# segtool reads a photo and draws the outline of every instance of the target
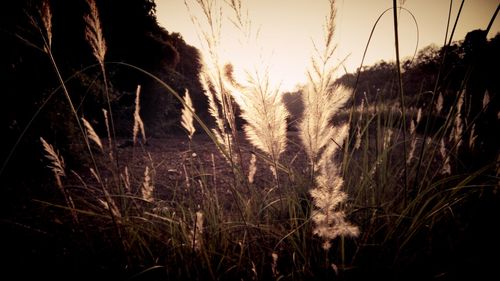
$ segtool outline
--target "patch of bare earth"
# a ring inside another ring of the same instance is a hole
[[[231,196],[231,187],[271,188],[275,185],[270,168],[270,163],[257,156],[257,170],[254,184],[250,186],[241,181],[241,177],[247,177],[250,160],[252,153],[263,154],[252,146],[242,137],[238,140],[241,148],[241,163],[235,163],[236,170],[232,169],[230,165],[221,154],[212,140],[206,134],[196,134],[191,142],[185,134],[174,134],[165,138],[150,138],[146,145],[140,144],[133,145],[130,140],[122,139],[117,140],[117,149],[120,174],[124,172],[126,166],[130,176],[132,192],[137,194],[144,179],[145,166],[149,167],[155,188],[155,198],[170,201],[179,194],[196,193],[201,193],[204,189],[218,193],[218,196]],[[298,140],[296,133],[290,132],[287,151],[283,153],[280,163],[282,167],[288,169],[288,174],[285,169],[280,172],[280,177],[287,179],[288,175],[305,168],[305,157]],[[103,153],[99,162],[105,166],[110,165],[109,157]]]

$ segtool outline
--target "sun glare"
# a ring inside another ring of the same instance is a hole
[[[219,55],[222,63],[230,63],[234,66],[235,78],[241,81],[246,80],[246,73],[261,73],[268,72],[273,85],[280,85],[281,91],[293,91],[297,86],[306,83],[306,70],[310,65],[310,60],[313,49],[312,41],[321,42],[324,20],[326,16],[328,1],[251,0],[242,2],[244,14],[250,20],[251,36],[243,40],[242,32],[236,28],[228,18],[234,18],[234,12],[222,1],[215,1],[221,4],[223,17]],[[355,72],[360,65],[370,32],[380,14],[391,6],[391,1],[381,0],[366,1],[352,0],[348,1],[337,1],[337,18],[334,42],[338,45],[335,55],[334,62],[343,64],[336,75],[342,75],[344,71]],[[449,3],[444,1],[421,0],[423,1],[406,1],[403,6],[414,15],[418,25],[418,29],[412,16],[407,11],[401,11],[399,20],[400,52],[403,59],[413,57],[416,48],[420,49],[430,44],[441,45],[444,41]],[[157,0],[158,19],[169,31],[180,32],[188,44],[192,44],[203,51],[199,29],[191,22],[190,17],[203,18],[203,14],[197,8],[196,1],[188,1],[192,6],[190,10],[186,9],[183,0]],[[387,12],[377,25],[368,49],[363,65],[371,65],[381,60],[391,61],[395,59],[392,13]],[[478,0],[477,3],[466,2],[454,36],[455,40],[463,39],[468,31],[479,28],[485,28],[497,4],[488,0]],[[496,20],[489,35],[494,36],[500,29],[500,21]],[[454,4],[452,11],[452,18],[456,16],[460,5]]]
[[[323,16],[318,16],[311,20],[310,16],[304,17],[305,8],[303,3],[294,1],[285,6],[274,3],[264,3],[257,1],[249,1],[248,6],[242,6],[242,20],[238,21],[233,10],[223,2],[219,8],[220,30],[215,30],[217,46],[211,50],[207,46],[207,35],[213,34],[204,21],[206,17],[196,3],[188,1],[188,10],[197,30],[196,40],[204,48],[200,48],[206,63],[211,56],[210,51],[216,50],[218,64],[233,64],[235,78],[241,82],[245,82],[249,75],[262,77],[267,76],[273,88],[278,88],[282,93],[296,90],[298,86],[305,84],[307,79],[306,70],[308,68],[313,50],[313,43],[322,40],[322,28],[327,9],[323,9]],[[323,8],[322,5],[315,5],[313,11],[305,12],[321,15],[318,10]],[[290,18],[296,18],[297,22],[292,27],[287,24]],[[262,4],[266,7],[265,12],[255,13],[258,9]],[[284,15],[288,20],[281,20],[278,15]]]

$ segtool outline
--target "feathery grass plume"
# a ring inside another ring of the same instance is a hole
[[[443,161],[443,165],[441,170],[440,173],[444,175],[451,175],[451,168],[450,161],[450,157],[447,151],[445,144],[444,138],[441,138],[439,150],[440,155]]]
[[[42,41],[43,41],[42,46],[39,46],[38,43],[33,42],[26,37],[19,34],[14,34],[17,38],[23,41],[28,45],[33,47],[49,55],[51,51],[52,39],[52,15],[50,7],[48,0],[41,0],[41,7],[36,7],[36,11],[32,13],[29,11],[25,11],[26,16],[33,28],[34,28],[40,33]]]
[[[133,143],[137,145],[139,131],[140,131],[142,138],[143,142],[146,142],[146,138],[145,133],[144,124],[141,117],[140,116],[140,98],[141,86],[139,85],[138,84],[136,92],[135,107],[134,116],[133,137]]]
[[[418,107],[417,113],[416,120],[411,120],[410,129],[410,138],[411,136],[410,150],[409,150],[406,163],[410,164],[413,159],[415,158],[415,154],[417,142],[417,135],[416,128],[419,124],[421,120],[422,116],[422,109]]]
[[[98,174],[94,168],[90,168],[89,170],[90,170],[91,175],[95,178],[98,183],[102,183],[100,176]]]
[[[270,164],[269,168],[272,174],[274,179],[278,179],[278,172],[277,174],[276,164],[275,166],[271,165]]]
[[[243,35],[246,39],[247,38],[251,36],[252,29],[251,26],[251,21],[248,16],[248,11],[246,11],[243,7],[241,0],[230,0],[228,1],[226,0],[226,4],[228,4],[228,5],[234,13],[234,19],[230,19],[230,20],[233,24]]]
[[[48,0],[42,2],[41,12],[40,10],[42,22],[45,30],[46,39],[44,38],[46,44],[44,47],[44,51],[48,53],[51,48],[52,40],[52,15],[50,7],[49,2]]]
[[[88,138],[96,143],[101,150],[102,151],[103,151],[103,147],[101,141],[99,137],[91,125],[86,119],[82,117],[81,119],[83,122],[84,126],[86,130],[86,135],[87,133]]]
[[[230,95],[225,88],[222,79],[221,65],[219,56],[222,24],[222,7],[218,1],[210,0],[195,0],[196,4],[201,10],[205,22],[202,23],[199,19],[194,16],[191,16],[191,20],[197,27],[202,36],[200,39],[201,43],[206,45],[202,48],[201,52],[205,51],[209,53],[203,55],[209,61],[205,61],[205,68],[204,73],[211,78],[209,78],[209,84],[212,86],[222,110],[222,117],[234,134],[236,130],[235,126],[234,111]],[[189,1],[185,0],[185,5],[192,15],[192,5],[188,3]]]
[[[226,160],[234,168],[234,163],[238,163],[242,166],[241,152],[239,146],[234,104],[231,95],[223,81],[223,74],[222,65],[220,62],[220,55],[222,52],[220,48],[221,33],[223,17],[221,1],[209,0],[196,0],[190,1],[186,0],[185,4],[191,15],[191,20],[196,26],[201,43],[204,45],[201,50],[205,59],[202,77],[206,95],[208,95],[209,103],[209,112],[215,118],[217,126],[212,132],[217,140],[218,146]],[[202,20],[193,15],[192,9],[194,7],[191,2],[195,2],[203,16]],[[227,2],[225,3],[230,5],[233,3]]]
[[[249,169],[248,174],[248,181],[251,185],[254,181],[254,179],[257,169],[257,159],[256,155],[252,153],[250,161]]]
[[[121,223],[122,215],[115,201],[107,189],[103,186],[102,191],[104,196],[104,200],[99,198],[97,199],[99,203],[103,206],[105,210],[109,211],[112,219],[114,223]],[[91,173],[96,179],[100,184],[102,182],[98,175],[94,169],[90,168]]]
[[[58,184],[58,188],[62,188],[62,184],[60,180],[60,178],[65,176],[66,175],[65,170],[65,165],[64,160],[54,148],[51,144],[47,143],[41,136],[40,140],[46,153],[45,156],[50,162],[49,168],[51,169],[55,176]]]
[[[190,230],[188,237],[191,242],[192,249],[197,252],[201,251],[203,243],[202,237],[204,228],[204,216],[202,212],[197,210],[196,215],[196,220],[195,220],[193,229]]]
[[[85,15],[84,19],[86,24],[85,29],[85,36],[91,47],[93,55],[97,60],[101,68],[105,90],[105,94],[109,117],[106,114],[106,124],[108,132],[109,152],[110,159],[113,159],[113,153],[117,156],[116,145],[113,145],[113,139],[116,139],[116,134],[112,109],[111,104],[110,94],[104,62],[107,50],[106,44],[100,22],[98,10],[96,4],[96,0],[86,0],[89,7],[90,13]],[[112,132],[114,138],[110,138]],[[119,165],[117,161],[115,165]]]
[[[181,124],[186,130],[188,134],[189,139],[191,140],[193,135],[195,132],[195,128],[193,123],[194,121],[193,115],[195,111],[194,107],[193,106],[191,98],[188,90],[186,88],[184,99],[183,97],[184,102],[183,109],[182,107],[181,114]]]
[[[299,135],[305,147],[306,152],[312,165],[315,165],[321,152],[334,136],[335,130],[330,123],[332,118],[345,104],[351,96],[351,90],[342,86],[336,86],[332,88],[324,87],[318,88],[315,81],[311,81],[309,86],[305,89],[303,94],[304,110],[304,116],[299,125]]]
[[[141,186],[141,193],[143,200],[150,202],[154,202],[153,194],[154,186],[152,183],[150,172],[148,166],[146,166],[144,173],[144,178],[143,182]]]
[[[330,0],[329,3],[330,8],[325,27],[323,50],[320,50],[313,42],[316,55],[311,58],[311,69],[307,71],[308,79],[308,85],[304,90],[302,96],[304,107],[303,118],[299,124],[299,135],[304,145],[311,164],[314,167],[318,159],[319,154],[333,136],[333,130],[330,124],[331,119],[336,112],[343,106],[351,96],[352,92],[343,86],[332,86],[334,79],[334,74],[338,67],[332,67],[332,57],[336,47],[333,42],[333,38],[335,27],[335,0]]]
[[[273,89],[269,82],[269,77],[267,73],[261,78],[258,73],[254,77],[248,76],[248,85],[242,85],[236,82],[233,76],[232,69],[229,65],[225,68],[225,77],[233,88],[231,91],[236,102],[239,106],[241,110],[241,116],[246,122],[244,129],[246,137],[250,143],[270,156],[273,162],[277,163],[281,154],[286,149],[287,118],[289,114],[283,102],[278,89]]]
[[[476,123],[473,123],[470,133],[468,145],[469,148],[472,149],[475,147],[476,141],[478,137],[478,136],[475,131],[476,129]]]
[[[356,237],[360,234],[358,227],[353,225],[346,221],[345,216],[345,212],[339,209],[339,205],[347,199],[347,195],[341,190],[344,182],[341,175],[340,170],[333,160],[335,154],[343,144],[344,139],[347,137],[349,125],[345,124],[341,127],[335,129],[336,133],[333,140],[326,148],[318,164],[319,168],[319,173],[316,177],[316,186],[310,192],[312,198],[313,198],[316,209],[312,216],[315,226],[313,234],[317,235],[323,239],[323,248],[328,251],[331,246],[330,241],[339,236],[346,237]]]
[[[271,256],[272,258],[271,270],[274,278],[278,278],[279,274],[278,265],[278,259],[279,257],[277,253],[276,252],[272,252]]]
[[[393,134],[394,134],[394,130],[390,128],[386,128],[382,131],[384,131],[383,145],[383,149],[385,150],[390,146]]]
[[[482,107],[484,111],[490,102],[490,96],[488,90],[486,90],[484,94],[483,100],[482,103]]]
[[[67,205],[71,210],[72,218],[75,224],[79,224],[78,216],[75,209],[75,205],[73,200],[71,196],[68,192],[63,186],[61,178],[66,176],[65,169],[65,165],[64,160],[54,148],[51,144],[47,143],[42,137],[39,137],[45,152],[45,157],[51,162],[48,166],[53,172],[56,183],[57,186],[63,195]]]
[[[362,138],[360,125],[358,122],[356,129],[356,136],[355,140],[354,149],[357,150],[361,147],[361,136]]]
[[[323,247],[327,251],[331,246],[330,241],[339,236],[350,236],[354,237],[359,235],[359,229],[346,221],[345,214],[338,206],[346,200],[347,196],[342,190],[343,180],[339,167],[334,161],[335,154],[343,144],[349,130],[349,124],[336,127],[332,126],[331,119],[345,104],[351,96],[352,91],[342,86],[332,86],[335,68],[330,67],[330,62],[335,48],[333,41],[335,11],[334,0],[330,0],[330,9],[326,24],[324,39],[324,49],[321,53],[318,48],[314,45],[318,58],[312,57],[312,70],[308,71],[309,84],[303,91],[304,116],[299,125],[299,135],[304,145],[311,164],[315,182],[310,192],[314,202],[315,210],[311,216],[315,224],[313,232],[324,240]]]
[[[197,17],[193,16],[192,5],[191,1],[185,0],[184,2],[186,7],[191,15],[191,20],[193,24],[197,26],[198,30],[201,34],[201,36],[198,34],[201,43],[206,45],[201,49],[208,52],[208,56],[212,57],[214,61],[218,62],[218,55],[217,50],[219,46],[221,36],[222,20],[222,10],[220,6],[217,1],[211,0],[192,0],[197,4],[201,10],[206,21],[205,23],[200,22],[200,21]]]
[[[343,124],[339,126],[332,127],[332,137],[330,141],[325,148],[321,154],[321,156],[318,162],[318,168],[321,173],[329,173],[329,169],[336,169],[336,164],[334,161],[334,156],[337,151],[343,146],[344,141],[347,137],[349,132],[349,124]]]
[[[234,163],[237,159],[233,152],[232,154],[234,142],[232,134],[228,133],[229,131],[226,120],[223,114],[219,108],[218,104],[222,104],[222,98],[221,92],[216,90],[211,77],[209,73],[205,73],[201,75],[201,80],[204,90],[204,94],[207,96],[209,104],[209,108],[208,110],[210,114],[215,120],[216,127],[211,130],[217,140],[221,145],[221,147],[217,146],[218,149],[223,149],[222,154],[228,163]]]
[[[356,128],[356,135],[354,149],[359,149],[361,145],[361,140],[362,136],[361,131],[361,126],[362,118],[364,111],[364,105],[365,99],[362,99],[361,104],[358,110],[359,114],[359,116]]]
[[[439,93],[436,104],[436,113],[438,114],[442,111],[443,107],[444,98],[443,97],[442,93]]]
[[[416,147],[417,138],[416,133],[416,128],[415,121],[413,120],[411,120],[410,129],[410,136],[412,140],[410,145],[410,149],[408,154],[407,156],[406,163],[409,164],[413,158]]]
[[[450,136],[450,141],[454,141],[456,151],[458,151],[462,143],[463,131],[462,115],[461,110],[462,112],[462,107],[464,100],[464,93],[463,91],[459,93],[459,95],[456,107],[456,111],[453,125],[452,130]]]
[[[121,219],[122,217],[121,213],[118,208],[116,204],[109,194],[108,192],[105,196],[107,197],[107,201],[99,198],[97,199],[100,204],[102,205],[105,210],[110,211],[113,215],[117,223],[121,223]],[[109,201],[109,205],[108,203]]]
[[[95,0],[86,0],[90,8],[90,14],[85,15],[84,19],[86,23],[85,31],[85,35],[92,49],[93,54],[98,61],[102,68],[104,68],[104,60],[106,53],[107,49],[106,44],[101,27],[98,10],[96,5]]]

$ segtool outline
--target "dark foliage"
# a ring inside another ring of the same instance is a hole
[[[497,69],[500,64],[500,33],[490,40],[486,40],[486,33],[482,30],[475,30],[468,33],[466,39],[441,48],[429,46],[421,50],[413,61],[408,60],[403,63],[403,83],[406,102],[407,107],[420,108],[424,111],[423,121],[418,129],[423,134],[425,123],[429,122],[428,131],[432,132],[440,128],[450,110],[454,109],[460,93],[464,95],[464,104],[461,111],[465,128],[463,139],[463,144],[476,143],[469,146],[463,145],[459,156],[464,172],[470,172],[489,164],[494,164],[498,157],[500,140],[497,133],[500,129],[500,123],[498,117],[500,110],[498,71]],[[359,74],[359,83],[355,86],[357,74],[346,74],[336,81],[351,87],[356,87],[354,103],[360,104],[363,99],[370,104],[379,102],[386,103],[398,102],[397,77],[394,63],[382,62],[363,68]],[[443,110],[440,115],[435,115],[433,111],[439,94],[444,97]],[[489,102],[483,109],[483,100],[486,94],[489,98]],[[471,134],[473,127],[475,134]]]
[[[180,103],[151,79],[134,70],[111,63],[125,62],[142,68],[159,77],[181,94],[189,88],[197,110],[203,113],[206,109],[204,97],[198,75],[201,69],[200,55],[197,49],[186,44],[179,33],[170,33],[158,24],[155,13],[155,3],[150,0],[132,0],[126,1],[96,0],[107,48],[106,72],[117,135],[130,137],[136,85],[142,85],[142,114],[148,136],[160,135],[177,129]],[[0,113],[1,128],[4,140],[0,158],[4,164],[15,143],[37,111],[41,109],[21,141],[8,165],[17,159],[22,162],[39,149],[38,138],[42,136],[61,150],[65,156],[72,156],[80,162],[79,154],[72,145],[80,142],[81,137],[62,91],[53,66],[47,54],[43,52],[43,40],[38,28],[43,28],[40,12],[43,1],[24,0],[6,2],[0,12],[0,37],[2,41],[2,51],[0,61],[2,71],[1,80],[3,92]],[[84,16],[89,13],[88,3],[84,0],[67,1],[55,0],[49,2],[52,15],[52,51],[55,61],[63,79],[68,79],[66,85],[80,117],[85,116],[96,128],[101,135],[105,135],[102,109],[107,108],[103,76],[86,38]]]
[[[82,137],[57,77],[56,71],[47,53],[43,49],[43,37],[38,28],[44,29],[40,13],[44,0],[16,0],[3,2],[0,11],[0,34],[2,49],[0,56],[2,99],[0,103],[0,129],[2,133],[2,145],[0,149],[0,177],[2,197],[0,201],[0,225],[5,235],[1,246],[2,270],[13,273],[23,271],[23,264],[29,265],[31,270],[43,273],[55,272],[64,265],[72,264],[64,250],[71,246],[72,240],[58,240],[72,231],[49,219],[54,217],[32,199],[56,202],[64,202],[53,183],[39,138],[42,137],[57,148],[64,157],[68,167],[72,169],[86,165],[87,159],[83,150]],[[180,103],[150,78],[136,71],[112,62],[123,62],[137,66],[159,77],[181,94],[189,88],[197,110],[202,112],[207,108],[198,75],[201,70],[200,54],[194,47],[187,45],[180,34],[170,33],[158,24],[155,13],[155,4],[153,0],[96,0],[107,49],[105,67],[117,137],[131,137],[132,131],[135,90],[138,84],[142,85],[142,114],[148,137],[177,130],[180,107]],[[52,17],[52,54],[79,116],[88,119],[101,137],[106,137],[102,109],[107,109],[104,79],[100,68],[86,39],[84,15],[89,14],[89,6],[86,0],[49,0]],[[84,259],[80,262],[95,265],[93,261]],[[87,255],[83,246],[81,258]],[[58,237],[52,233],[64,233]]]

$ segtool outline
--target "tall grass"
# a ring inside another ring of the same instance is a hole
[[[203,12],[204,19],[192,19],[200,28],[209,55],[201,77],[209,103],[209,111],[215,122],[215,128],[209,128],[197,115],[188,92],[182,97],[157,77],[135,66],[122,63],[111,64],[140,72],[159,83],[183,104],[181,126],[186,129],[189,145],[184,152],[179,150],[179,163],[164,174],[163,159],[137,142],[139,133],[146,142],[145,129],[140,114],[140,86],[137,87],[133,129],[134,146],[121,152],[117,150],[108,91],[108,110],[103,110],[108,142],[103,142],[92,126],[74,106],[51,51],[50,7],[43,5],[41,25],[34,21],[44,39],[43,51],[49,56],[92,161],[91,166],[74,171],[64,165],[63,157],[42,138],[41,143],[58,188],[63,195],[64,203],[38,201],[40,205],[67,210],[74,230],[71,239],[87,238],[76,244],[97,250],[101,247],[119,257],[117,262],[99,266],[137,278],[150,277],[195,280],[322,280],[330,278],[348,279],[369,276],[406,278],[415,271],[403,272],[415,256],[433,248],[427,238],[449,239],[441,233],[449,226],[459,228],[462,224],[453,221],[461,205],[486,190],[499,189],[492,184],[476,180],[485,173],[486,167],[465,175],[457,173],[458,151],[464,132],[460,93],[441,128],[433,136],[428,133],[426,122],[423,136],[416,129],[422,111],[437,115],[442,114],[442,100],[435,93],[429,108],[406,108],[400,71],[397,77],[401,100],[397,105],[378,99],[374,104],[346,107],[356,90],[334,85],[336,66],[331,63],[334,52],[335,2],[330,0],[323,45],[315,44],[308,76],[308,85],[301,90],[304,112],[296,135],[286,131],[288,114],[278,89],[269,84],[267,73],[258,73],[244,81],[236,81],[232,74],[232,65],[221,65],[217,52],[221,34],[220,2],[210,0],[198,0],[187,4],[190,9],[197,7]],[[105,72],[106,46],[95,3],[90,1],[91,13],[87,18],[87,38],[104,75],[103,83],[108,84]],[[235,14],[235,22],[245,37],[252,32],[241,2],[233,0],[225,2]],[[194,121],[198,123],[220,154],[207,156],[206,142],[195,131]],[[394,1],[395,48],[398,54],[396,1]],[[236,123],[238,108],[245,123],[241,132]],[[421,275],[425,278],[437,273],[430,269]],[[394,273],[386,273],[389,267],[394,267]],[[407,131],[407,119],[413,124]]]

